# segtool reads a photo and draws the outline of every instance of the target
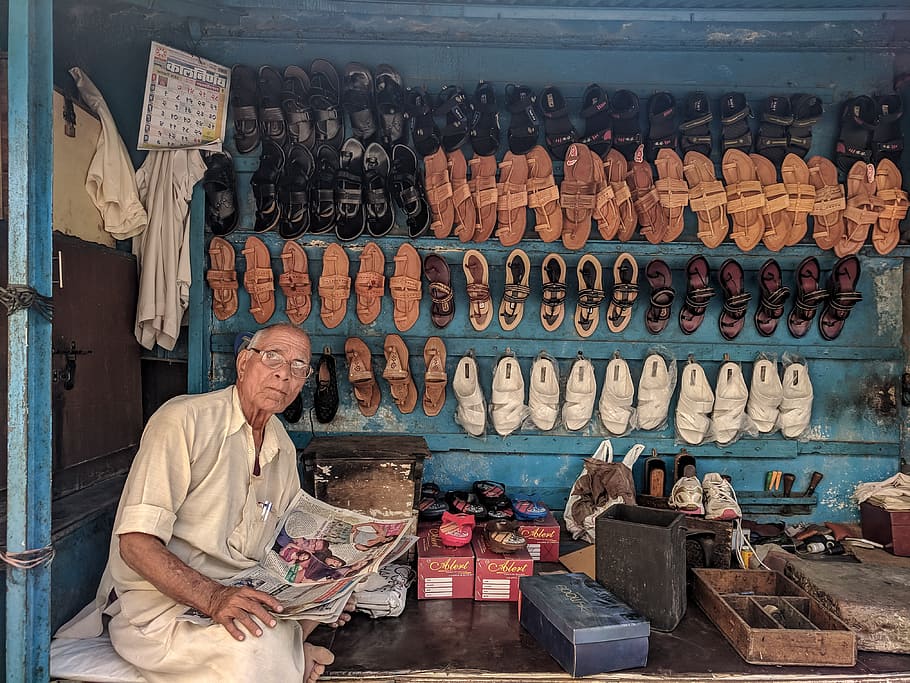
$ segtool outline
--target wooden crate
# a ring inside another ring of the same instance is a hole
[[[842,621],[822,607],[820,603],[794,583],[778,572],[754,570],[732,570],[694,569],[694,597],[699,606],[746,662],[753,664],[775,665],[854,666],[856,662],[856,636]]]

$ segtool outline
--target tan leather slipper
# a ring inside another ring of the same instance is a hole
[[[627,327],[632,317],[632,306],[638,297],[638,264],[632,255],[628,253],[622,253],[617,258],[613,266],[614,283],[611,296],[611,300],[606,315],[606,323],[611,332],[621,332]]]
[[[877,222],[883,203],[875,196],[876,188],[875,176],[869,171],[874,167],[862,161],[857,161],[850,169],[847,179],[847,192],[846,209],[844,213],[845,227],[843,238],[834,245],[834,252],[840,258],[857,253],[865,242],[873,225]]]
[[[526,229],[528,196],[527,191],[528,169],[526,156],[507,152],[499,165],[500,180],[497,184],[498,203],[497,208],[498,221],[497,236],[503,246],[513,246],[520,242]]]
[[[656,187],[654,186],[652,170],[650,164],[645,161],[633,161],[629,175],[629,183],[637,215],[641,233],[650,243],[655,244],[661,243],[668,229],[667,216],[660,204],[660,200]]]
[[[476,222],[473,240],[477,242],[483,242],[490,238],[496,225],[498,198],[496,183],[497,162],[495,156],[476,156],[470,160],[471,178],[468,182],[475,208]]]
[[[252,236],[246,240],[245,247],[242,252],[246,260],[246,270],[244,274],[244,287],[250,298],[250,312],[257,323],[263,324],[269,320],[275,311],[274,280],[270,262],[270,255],[267,247],[259,238]]]
[[[386,365],[382,375],[389,384],[393,399],[401,413],[406,414],[413,412],[417,402],[418,393],[409,369],[409,352],[402,338],[396,334],[390,334],[385,337],[384,350]]]
[[[293,323],[298,325],[304,323],[311,311],[311,283],[308,273],[308,262],[306,254],[302,247],[295,242],[289,241],[284,244],[281,256],[283,267],[283,272],[279,277],[279,284],[286,297],[286,313],[289,320]]]
[[[731,237],[742,251],[750,251],[760,242],[764,233],[764,226],[762,210],[765,204],[765,196],[754,164],[748,155],[737,149],[730,149],[723,156],[722,170],[726,185],[727,201],[726,209],[732,220],[732,228]]]
[[[684,227],[684,209],[689,203],[689,189],[683,177],[683,164],[676,152],[671,149],[663,148],[658,151],[655,162],[659,178],[655,183],[661,205],[667,215],[667,227],[662,242],[672,242],[680,236]]]
[[[876,172],[876,196],[883,204],[877,221],[872,232],[872,243],[878,253],[884,255],[890,253],[898,244],[900,237],[900,222],[908,215],[908,193],[901,189],[902,181],[902,176],[900,171],[894,163],[888,159],[883,159],[878,165]]]
[[[564,176],[560,186],[560,205],[563,211],[563,221],[562,242],[567,249],[576,250],[582,248],[590,235],[593,213],[596,203],[596,190],[593,167],[595,158],[585,146],[579,143],[573,143],[568,148],[563,166]]]
[[[370,324],[377,319],[381,311],[382,298],[385,292],[385,257],[379,246],[373,242],[367,242],[361,253],[359,269],[354,282],[354,289],[356,296],[356,311],[359,321],[364,324]]]
[[[618,209],[620,220],[620,226],[616,236],[622,241],[628,241],[633,235],[638,223],[638,219],[631,193],[627,180],[628,166],[626,159],[617,149],[613,148],[602,158],[605,175],[614,193],[614,202]]]
[[[323,258],[323,269],[318,285],[318,290],[321,301],[320,316],[325,326],[330,329],[338,326],[343,320],[346,314],[348,300],[350,296],[351,280],[349,276],[349,258],[341,246],[331,242],[326,248]]]
[[[498,314],[500,325],[505,332],[515,329],[522,320],[525,302],[530,293],[529,281],[530,271],[530,261],[526,252],[521,249],[515,249],[507,256],[505,268],[505,281],[503,295]]]
[[[419,305],[422,293],[422,263],[419,255],[415,248],[408,243],[403,243],[399,248],[394,258],[395,266],[394,274],[390,280],[390,291],[394,304],[393,316],[396,327],[399,331],[407,331],[415,324],[419,316]]]
[[[762,241],[769,250],[777,252],[788,243],[791,233],[791,216],[788,212],[790,201],[788,191],[784,184],[777,181],[777,172],[772,162],[764,156],[750,153],[749,157],[752,161],[766,201],[761,208],[763,227]]]
[[[431,228],[436,238],[444,238],[450,236],[455,218],[455,211],[453,199],[453,191],[448,172],[448,163],[444,151],[441,147],[433,153],[424,157],[426,197],[431,210]]]
[[[600,306],[605,296],[602,280],[602,267],[598,259],[590,254],[584,254],[577,264],[576,271],[578,286],[578,293],[574,318],[576,330],[581,337],[586,338],[591,336],[597,328],[600,316]]]
[[[489,267],[485,258],[479,251],[471,249],[465,252],[462,265],[466,277],[469,302],[469,315],[470,321],[475,330],[482,331],[489,325],[493,317],[492,301],[489,286]]]
[[[615,199],[615,195],[612,187],[607,180],[602,162],[599,156],[589,149],[592,160],[593,173],[595,188],[595,205],[593,216],[597,223],[598,230],[603,240],[611,240],[615,238],[620,228],[620,214]]]
[[[564,320],[566,293],[566,277],[567,269],[566,264],[562,256],[556,253],[550,253],[544,259],[541,266],[542,278],[542,286],[540,316],[541,324],[546,331],[555,331]]]
[[[422,403],[425,414],[429,417],[437,416],[441,412],[446,400],[447,375],[446,370],[446,350],[443,340],[437,336],[428,338],[424,348],[424,358],[426,366],[426,372],[424,378],[424,394]]]
[[[370,417],[376,413],[381,399],[381,393],[374,376],[370,351],[364,342],[360,338],[352,337],[345,341],[345,354],[348,365],[348,377],[360,412],[366,417]]]
[[[552,242],[560,238],[563,228],[563,218],[559,202],[559,191],[555,183],[553,172],[552,162],[548,153],[543,147],[537,145],[527,152],[526,156],[529,170],[529,176],[527,184],[528,198],[528,207],[535,211],[535,230],[543,242]]]
[[[790,233],[786,245],[793,245],[801,241],[805,236],[808,230],[808,215],[814,208],[816,197],[815,187],[810,183],[810,173],[806,162],[796,154],[790,153],[784,158],[781,168],[781,176],[789,197],[789,206],[787,210],[791,221]]]
[[[813,239],[822,250],[830,250],[842,239],[845,229],[844,214],[846,203],[844,186],[838,182],[838,170],[832,161],[822,156],[813,156],[808,160],[809,180],[816,191],[815,201],[811,213],[813,217]]]
[[[235,252],[233,246],[223,238],[215,236],[209,244],[210,267],[206,274],[206,279],[213,292],[212,305],[213,313],[218,320],[224,320],[229,318],[238,311],[238,298],[237,294],[238,284],[235,268]]]
[[[454,207],[454,232],[461,242],[466,242],[473,239],[476,228],[477,217],[476,210],[467,178],[467,163],[461,148],[447,154],[448,171],[452,190],[452,199]]]
[[[690,207],[696,215],[698,222],[697,236],[707,248],[715,248],[723,242],[729,232],[729,219],[725,210],[727,198],[723,183],[716,178],[713,162],[706,155],[690,150],[684,156],[684,174],[690,191]]]

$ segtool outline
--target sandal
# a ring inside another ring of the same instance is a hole
[[[686,98],[684,107],[685,111],[683,122],[679,125],[680,137],[680,145],[683,153],[687,154],[691,151],[710,157],[712,149],[712,140],[710,127],[713,117],[708,98],[704,92],[698,91],[689,94]]]
[[[650,164],[644,161],[634,161],[631,165],[631,170],[629,175],[632,194],[640,228],[640,232],[650,243],[655,244],[661,243],[668,229],[667,217],[660,204],[660,199],[654,183]]]
[[[460,86],[448,85],[441,90],[439,97],[439,103],[434,112],[435,117],[444,116],[447,122],[441,129],[441,136],[442,146],[445,152],[452,152],[464,145],[468,138],[469,130],[468,104],[465,93]]]
[[[435,236],[440,239],[450,236],[455,218],[455,210],[453,200],[453,191],[448,172],[448,162],[442,147],[424,157],[426,195],[432,216],[432,222],[431,227]]]
[[[652,497],[661,498],[665,497],[666,463],[657,454],[656,449],[652,449],[652,455],[645,462],[645,483],[647,494]]]
[[[513,501],[512,507],[516,518],[521,521],[536,521],[544,518],[549,514],[549,510],[540,500],[536,503],[530,500],[524,499]]]
[[[638,264],[632,255],[628,253],[622,253],[617,258],[613,266],[614,282],[610,303],[606,315],[607,327],[613,332],[621,332],[628,326],[632,316],[632,307],[638,296]]]
[[[597,328],[599,319],[599,308],[605,297],[602,281],[602,266],[596,257],[590,254],[584,254],[577,265],[578,292],[576,309],[574,318],[576,330],[581,337],[590,337]]]
[[[498,150],[500,139],[500,130],[495,90],[494,85],[481,80],[476,87],[470,107],[471,114],[470,131],[471,142],[475,155],[482,156],[494,156]]]
[[[285,243],[281,255],[283,266],[283,272],[279,277],[279,285],[285,296],[287,317],[294,325],[300,325],[307,319],[311,311],[311,283],[308,273],[308,261],[304,249],[296,242],[290,241]]]
[[[344,72],[344,79],[341,91],[341,103],[349,119],[351,135],[365,146],[373,140],[377,133],[377,127],[373,112],[374,108],[374,84],[372,72],[365,65],[355,62],[351,62],[346,65]]]
[[[348,378],[352,388],[354,397],[360,411],[364,417],[371,417],[377,412],[381,399],[381,392],[374,376],[370,351],[364,342],[360,338],[352,337],[345,341],[345,354],[348,366]]]
[[[559,254],[551,253],[544,258],[541,266],[542,276],[542,290],[540,315],[541,323],[544,329],[551,332],[557,329],[564,319],[564,315],[566,295],[566,265],[564,260]]]
[[[615,238],[621,226],[619,210],[618,210],[613,189],[606,177],[603,164],[599,156],[589,149],[592,160],[595,194],[595,206],[592,217],[596,220],[599,233],[604,240],[611,240]]]
[[[336,415],[339,404],[339,398],[337,385],[336,364],[330,348],[326,346],[316,365],[314,373],[316,386],[314,394],[313,410],[318,422],[325,424],[332,422]]]
[[[754,153],[749,155],[753,165],[764,195],[764,203],[761,207],[761,217],[763,225],[762,241],[769,250],[776,252],[786,245],[794,232],[792,225],[792,217],[787,211],[790,205],[790,197],[784,184],[777,181],[777,172],[772,162],[767,157]]]
[[[599,157],[606,155],[612,147],[612,119],[610,115],[609,101],[605,91],[597,84],[590,84],[586,89],[582,98],[583,107],[580,114],[585,121],[585,132],[580,141],[587,146]]]
[[[867,164],[871,163],[873,154],[871,146],[873,132],[875,128],[876,113],[875,104],[871,98],[863,95],[847,100],[844,104],[841,116],[839,136],[836,146],[836,162],[839,172],[846,176],[858,161]]]
[[[265,244],[258,238],[252,236],[247,238],[245,248],[241,251],[246,260],[246,270],[244,274],[244,287],[250,298],[250,312],[258,324],[262,325],[270,319],[275,309],[274,283],[269,251]]]
[[[774,167],[779,168],[787,151],[790,142],[788,132],[794,120],[791,108],[791,101],[787,96],[770,95],[764,100],[760,114],[760,122],[755,148],[756,153],[768,159]]]
[[[335,198],[337,209],[337,216],[335,231],[339,240],[346,241],[354,240],[362,234],[366,226],[366,212],[363,205],[363,195],[364,147],[357,138],[348,138],[343,144],[339,154],[339,169],[336,175]]]
[[[593,164],[600,163],[585,146],[579,143],[572,143],[565,155],[563,170],[564,176],[559,189],[559,202],[564,213],[562,239],[564,246],[568,249],[575,250],[583,248],[590,234],[593,214],[596,204],[596,190]]]
[[[747,154],[737,149],[731,149],[724,153],[722,168],[726,183],[727,203],[726,209],[732,220],[732,228],[731,237],[742,251],[749,251],[760,242],[764,233],[763,210],[766,203],[762,185],[758,178],[755,164]]]
[[[672,148],[661,148],[657,153],[655,164],[659,178],[655,183],[661,206],[665,211],[667,222],[667,229],[661,241],[672,242],[680,236],[684,227],[684,209],[689,205],[689,189],[683,177],[683,165],[678,155]]]
[[[226,320],[236,313],[238,309],[238,301],[237,290],[238,286],[235,268],[235,252],[231,244],[222,238],[215,236],[209,243],[210,268],[206,273],[206,279],[212,291],[212,308],[214,316],[219,320]]]
[[[485,242],[491,236],[496,225],[498,198],[496,182],[497,162],[494,156],[476,156],[468,162],[471,169],[471,178],[468,182],[475,209],[476,222],[472,240],[478,242]]]
[[[684,173],[690,192],[690,206],[698,220],[697,236],[706,247],[713,249],[721,244],[729,231],[729,219],[726,212],[727,195],[722,183],[715,176],[714,165],[708,157],[696,151],[688,151],[684,158]]]
[[[802,93],[791,95],[790,100],[793,120],[788,129],[788,138],[787,151],[805,159],[811,147],[812,137],[811,130],[821,119],[823,112],[822,101],[816,96]]]
[[[472,325],[476,331],[482,331],[489,325],[493,317],[492,300],[489,287],[489,266],[484,256],[478,251],[474,249],[465,251],[462,267],[466,277],[467,284],[466,288],[469,301],[469,317]]]
[[[724,298],[722,311],[718,320],[720,331],[725,340],[732,341],[737,337],[744,327],[746,310],[753,295],[744,289],[745,276],[742,268],[738,262],[732,259],[727,259],[722,265],[718,273],[718,278]]]
[[[233,163],[230,155],[225,152],[216,152],[208,155],[205,159],[207,168],[202,179],[202,185],[205,195],[205,223],[215,236],[226,236],[235,230],[239,222],[239,212],[237,206],[236,181]]]
[[[431,300],[431,320],[434,326],[441,329],[446,327],[452,320],[455,312],[454,293],[451,284],[451,274],[449,266],[443,257],[432,253],[425,256],[423,262],[423,272],[428,281]]]
[[[613,120],[613,145],[622,155],[626,160],[630,162],[636,159],[636,152],[642,145],[642,138],[639,117],[639,100],[636,94],[628,90],[619,90],[614,94],[610,114]]]
[[[509,150],[499,164],[499,181],[497,185],[497,220],[498,224],[497,235],[503,247],[511,247],[520,242],[526,230],[528,196],[527,195],[528,166],[526,157],[522,155],[515,155]]]
[[[568,146],[578,139],[578,134],[570,120],[566,102],[558,88],[554,86],[547,86],[541,93],[541,110],[544,118],[546,146],[552,156],[559,161],[565,160]]]
[[[413,239],[423,235],[430,226],[431,220],[431,214],[418,171],[418,160],[413,150],[402,144],[393,146],[390,179],[392,195],[398,207],[405,213],[409,232],[409,237]]]
[[[530,293],[529,281],[530,271],[530,261],[526,253],[520,249],[515,249],[509,255],[506,260],[504,291],[498,314],[501,327],[504,331],[510,331],[516,328],[522,319],[526,300]]]
[[[535,224],[534,228],[543,242],[548,243],[559,239],[563,230],[563,217],[559,201],[559,191],[555,183],[553,172],[552,161],[544,148],[538,145],[529,150],[526,156],[529,175],[527,183],[528,203],[528,208],[533,209],[535,214]]]
[[[490,548],[493,552],[503,554],[510,554],[526,548],[527,544],[527,539],[518,532],[519,525],[515,521],[499,520],[492,520],[487,522],[485,528],[487,541]]]
[[[316,169],[313,176],[311,205],[313,210],[310,233],[319,234],[334,230],[338,216],[336,211],[335,194],[336,177],[339,169],[339,156],[335,148],[328,145],[322,145],[317,148],[315,158]]]
[[[791,153],[785,157],[781,167],[781,176],[789,198],[789,205],[787,209],[791,224],[790,232],[786,242],[787,246],[796,244],[804,238],[808,230],[808,214],[814,209],[816,198],[816,189],[810,182],[810,174],[809,169],[805,161],[797,155]]]
[[[414,410],[417,400],[417,390],[409,369],[409,355],[407,347],[401,337],[396,334],[390,334],[385,337],[384,350],[386,365],[382,373],[384,378],[389,384],[393,400],[402,414],[409,414]]]
[[[884,204],[872,232],[872,243],[878,253],[884,255],[890,253],[898,244],[900,237],[900,223],[908,214],[908,197],[907,192],[901,189],[902,181],[901,172],[891,159],[885,158],[879,162],[876,172],[876,197]]]
[[[473,483],[472,490],[479,500],[487,509],[499,507],[507,498],[505,490],[505,484],[489,480],[478,480]]]
[[[260,162],[250,181],[256,205],[254,232],[265,232],[274,229],[279,223],[281,219],[281,207],[278,200],[278,182],[285,165],[285,155],[281,146],[271,140],[265,139],[262,143]]]
[[[619,228],[616,235],[620,241],[628,241],[633,235],[638,223],[638,218],[633,201],[630,188],[627,182],[628,168],[627,161],[620,151],[614,148],[609,151],[602,159],[605,176],[613,192],[613,199],[619,215]]]
[[[422,291],[421,271],[422,265],[420,257],[416,249],[408,243],[402,243],[394,257],[395,269],[394,274],[390,279],[390,291],[394,304],[393,316],[396,328],[400,331],[404,332],[412,328],[418,319],[420,311],[419,307]]]
[[[874,166],[858,160],[850,170],[847,179],[847,192],[846,209],[844,213],[845,231],[842,239],[834,245],[834,253],[840,258],[858,252],[865,242],[871,229],[877,222],[883,203],[875,194],[877,187],[872,173]]]
[[[658,92],[651,96],[648,103],[649,130],[646,145],[646,158],[653,162],[657,157],[660,150],[667,149],[675,153],[678,135],[675,117],[675,98],[668,92]]]
[[[702,255],[691,257],[686,265],[686,293],[683,305],[678,316],[679,325],[682,332],[687,335],[694,333],[702,323],[707,306],[710,300],[716,293],[714,289],[710,284],[710,270],[706,260]]]
[[[815,200],[811,213],[813,217],[813,237],[820,249],[829,250],[843,239],[845,228],[843,213],[846,208],[844,187],[837,180],[837,168],[829,159],[815,155],[808,160],[809,179],[816,192]]]
[[[447,511],[442,514],[442,522],[439,529],[439,537],[445,546],[450,547],[460,547],[466,545],[471,542],[475,520],[474,516],[466,514],[453,514]]]
[[[508,84],[505,91],[506,95],[506,107],[510,113],[510,123],[508,133],[509,148],[512,153],[522,155],[538,144],[538,140],[541,121],[537,107],[537,97],[533,90],[527,86],[522,85]]]
[[[317,59],[312,62],[309,70],[310,76],[310,104],[315,120],[315,143],[317,147],[324,144],[329,146],[336,150],[340,149],[344,135],[344,126],[340,111],[340,84],[338,74],[333,65],[325,59]]]
[[[232,66],[230,94],[230,107],[234,128],[234,142],[238,153],[247,154],[253,151],[260,143],[257,106],[258,102],[258,79],[256,71],[248,66],[239,64]]]
[[[758,274],[758,279],[760,290],[760,299],[754,318],[755,327],[759,334],[765,337],[771,336],[776,330],[779,319],[783,314],[785,303],[790,293],[789,287],[783,285],[782,273],[779,265],[775,260],[769,259],[761,267]]]
[[[476,211],[467,177],[467,163],[463,153],[460,149],[447,154],[447,167],[453,194],[452,201],[454,208],[454,230],[461,242],[466,242],[472,239],[475,233],[477,221]]]
[[[725,155],[727,151],[734,149],[748,154],[752,147],[752,134],[748,122],[752,115],[752,112],[743,93],[733,92],[724,95],[721,100],[722,148]]]
[[[368,242],[364,246],[360,256],[359,269],[354,282],[354,290],[357,298],[355,308],[358,319],[362,324],[367,325],[373,323],[378,317],[381,311],[382,298],[385,292],[385,255],[375,242]]]
[[[424,357],[426,368],[424,379],[424,386],[425,390],[422,402],[424,413],[429,417],[435,417],[441,412],[446,400],[447,377],[446,372],[446,350],[443,340],[439,337],[435,336],[428,339],[424,348]]]
[[[899,95],[891,94],[874,98],[876,119],[872,139],[873,162],[877,165],[883,160],[888,159],[896,165],[900,165],[900,160],[904,145],[901,130],[900,119],[902,115],[902,101]]]
[[[663,260],[655,259],[648,263],[645,270],[645,276],[648,281],[651,291],[649,306],[646,312],[645,325],[648,332],[653,335],[659,334],[667,327],[671,314],[671,307],[676,294],[672,286],[672,273],[669,267]]]
[[[271,66],[261,66],[258,73],[258,93],[259,97],[258,118],[260,130],[260,135],[263,141],[272,141],[283,148],[288,138],[287,128],[282,108],[282,94],[283,80],[281,74]]]
[[[415,148],[420,155],[425,157],[436,152],[441,147],[441,134],[434,120],[431,100],[428,94],[421,88],[407,88],[405,96],[405,119],[410,121],[411,132]]]
[[[366,206],[366,224],[371,237],[382,237],[388,234],[395,225],[395,213],[389,190],[389,176],[391,168],[391,161],[384,147],[376,142],[372,142],[365,148],[363,162],[363,196]]]
[[[807,257],[797,267],[795,272],[796,284],[796,294],[793,307],[788,317],[788,328],[792,336],[799,338],[804,337],[810,328],[817,309],[828,297],[827,290],[819,288],[820,270],[816,257]]]
[[[318,286],[318,292],[321,300],[320,315],[325,327],[331,329],[337,327],[343,320],[346,314],[348,301],[350,294],[351,280],[349,276],[349,259],[343,248],[337,244],[331,243],[326,247],[324,254],[322,274],[319,279]]]
[[[819,332],[825,340],[832,341],[839,336],[852,309],[862,299],[862,295],[857,291],[857,285],[861,272],[860,262],[854,254],[840,259],[833,267],[829,278],[828,289],[829,296],[824,309],[819,319]]]
[[[315,130],[310,102],[310,79],[305,70],[297,66],[292,65],[285,68],[281,96],[281,107],[287,127],[288,137],[291,144],[301,144],[311,150],[315,143]]]
[[[485,519],[486,515],[486,510],[476,495],[473,493],[465,491],[450,491],[446,493],[445,500],[449,505],[450,511],[454,514],[459,514],[471,516],[477,519]]]
[[[278,185],[278,195],[281,217],[278,227],[278,235],[285,240],[293,240],[303,235],[309,230],[311,221],[310,208],[310,197],[311,193],[310,182],[315,170],[315,161],[310,150],[300,143],[292,143],[288,151],[284,170]]]
[[[387,64],[381,64],[376,67],[375,82],[375,98],[379,127],[380,141],[386,149],[391,150],[395,145],[406,143],[407,129],[404,124],[404,92],[402,77],[393,67]]]

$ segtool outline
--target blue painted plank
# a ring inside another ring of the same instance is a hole
[[[189,394],[200,393],[208,390],[211,365],[211,340],[210,329],[213,316],[211,312],[211,291],[206,284],[205,274],[208,266],[206,238],[204,234],[205,224],[205,199],[201,181],[194,188],[190,211],[190,251],[191,283],[189,295],[188,314],[189,321],[187,358],[188,362],[187,388]]]

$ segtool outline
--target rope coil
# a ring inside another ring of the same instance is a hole
[[[9,316],[19,310],[34,308],[48,321],[52,321],[54,307],[52,298],[41,295],[31,286],[10,284],[6,288],[0,287],[0,303],[6,307]]]
[[[45,565],[49,566],[52,562],[55,556],[56,552],[52,544],[42,548],[27,550],[20,552],[4,552],[0,551],[0,559],[6,564],[14,568],[22,570],[30,570]]]

